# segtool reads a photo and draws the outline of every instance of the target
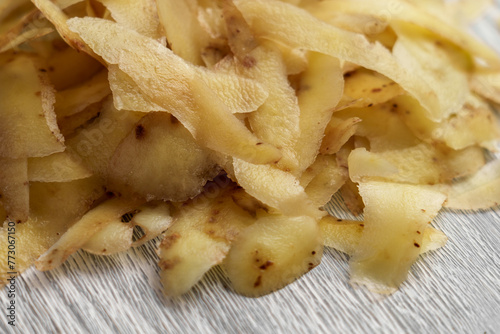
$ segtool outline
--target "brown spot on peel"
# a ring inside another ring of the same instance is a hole
[[[254,286],[255,288],[261,285],[262,277],[263,276],[259,275],[256,280],[254,284]]]
[[[180,234],[176,233],[173,233],[173,234],[165,236],[160,245],[160,247],[164,249],[168,249],[181,237]]]
[[[180,261],[177,257],[176,259],[172,259],[164,260],[159,262],[159,267],[163,270],[167,270],[171,269],[176,266],[175,265],[179,263]]]
[[[137,140],[140,140],[144,138],[145,134],[145,130],[143,126],[139,124],[139,125],[136,126],[135,131],[135,136]]]
[[[259,269],[264,270],[266,270],[268,267],[273,265],[274,263],[271,261],[266,261],[264,264],[259,267]]]

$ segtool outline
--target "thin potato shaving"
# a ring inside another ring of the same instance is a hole
[[[280,159],[280,153],[276,148],[261,142],[234,117],[220,99],[200,80],[192,65],[174,55],[171,51],[155,41],[117,24],[106,20],[88,17],[68,19],[68,25],[84,39],[96,53],[100,54],[108,63],[117,64],[126,73],[133,78],[154,102],[168,110],[189,130],[198,141],[205,143],[209,148],[220,149],[227,154],[233,154],[238,157],[257,163],[268,163]],[[157,63],[170,64],[158,68]],[[233,141],[232,137],[241,139],[238,143]],[[128,49],[132,45],[136,45],[135,49]],[[155,75],[143,75],[146,73],[155,73]],[[122,37],[117,40],[116,36]]]
[[[324,245],[330,247],[334,248],[349,255],[353,255],[359,246],[359,242],[363,234],[365,226],[364,221],[338,219],[332,216],[325,216],[320,220],[319,224],[322,236],[324,241]],[[444,246],[448,239],[444,233],[428,225],[423,232],[422,243],[420,248],[420,254],[421,254],[438,249]]]
[[[345,31],[329,25],[320,21],[299,8],[276,1],[253,1],[249,2],[241,1],[237,3],[245,17],[258,34],[266,37],[292,46],[305,48],[309,50],[330,55],[341,60],[358,64],[368,69],[373,69],[398,83],[418,100],[426,109],[430,117],[440,117],[432,115],[435,110],[440,111],[436,94],[432,89],[401,64],[393,54],[379,43],[370,43],[364,35]]]
[[[358,246],[350,259],[351,281],[368,286],[372,290],[379,293],[393,293],[406,278],[409,268],[420,252],[423,238],[423,232],[429,223],[437,214],[446,198],[444,194],[423,186],[418,186],[403,184],[396,184],[385,182],[370,181],[359,183],[360,194],[365,202],[364,219],[365,227]]]

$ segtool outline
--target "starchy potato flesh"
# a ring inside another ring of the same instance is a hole
[[[429,225],[443,205],[453,209],[486,209],[500,203],[499,162],[490,160],[484,150],[498,151],[499,121],[488,102],[498,103],[500,58],[490,49],[467,34],[456,18],[465,5],[445,5],[440,1],[410,1],[316,0],[185,0],[62,0],[0,1],[0,144],[0,245],[6,244],[8,220],[16,221],[18,273],[35,264],[41,271],[56,268],[79,249],[102,256],[125,251],[160,237],[158,262],[165,295],[174,296],[188,292],[212,266],[222,265],[236,292],[249,296],[260,296],[281,288],[319,264],[324,245],[346,253],[350,258],[351,280],[381,294],[395,292],[419,254],[444,246],[447,236]],[[327,203],[336,192],[358,221],[334,218]],[[6,271],[6,254],[0,254],[0,279]]]
[[[94,208],[85,214],[82,218],[69,228],[67,232],[42,255],[35,263],[36,267],[40,270],[49,270],[58,266],[62,263],[72,254],[82,247],[97,233],[110,224],[114,223],[118,219],[138,206],[138,201],[119,198],[115,198],[107,201]]]
[[[126,224],[122,222],[120,218],[118,218],[108,223],[101,229],[94,234],[92,236],[81,248],[87,252],[98,255],[107,255],[125,251],[131,247],[133,234],[133,227],[132,229]]]
[[[146,36],[153,38],[160,38],[159,29],[159,19],[155,1],[149,0],[99,0],[110,12],[112,17],[115,21],[132,29]]]
[[[302,183],[303,177],[300,180],[301,184],[304,188],[306,193],[312,202],[317,207],[322,207],[328,203],[333,195],[336,193],[345,182],[347,178],[347,174],[344,168],[338,165],[334,156],[317,155],[315,162],[302,174],[305,175],[309,168],[315,170],[311,173],[314,175],[310,181],[306,185]]]
[[[87,178],[92,176],[92,173],[80,163],[77,163],[67,151],[56,153],[43,157],[28,158],[28,180],[31,182],[67,182],[75,180]]]
[[[82,247],[85,251],[99,255],[108,255],[124,251],[131,247],[135,247],[142,244],[147,241],[155,238],[164,231],[168,229],[172,223],[169,206],[165,203],[150,203],[125,214],[120,217],[113,220],[100,230],[93,235]],[[136,227],[140,228],[144,235],[134,241],[134,231]],[[129,221],[127,215],[131,216]]]
[[[309,67],[302,73],[298,95],[298,103],[300,110],[299,122],[300,134],[295,145],[295,151],[297,152],[298,166],[297,173],[301,174],[313,163],[315,158],[318,154],[325,132],[328,123],[332,117],[332,113],[342,97],[344,81],[340,64],[337,58],[315,53],[310,53],[309,60]]]
[[[393,176],[398,174],[399,170],[396,165],[395,165],[383,157],[372,152],[367,151],[366,148],[357,148],[352,150],[348,158],[349,174],[350,179],[356,182],[362,181],[365,178],[384,178],[389,179]]]
[[[141,245],[156,237],[168,229],[172,223],[171,209],[167,203],[154,203],[152,204],[148,204],[141,207],[134,214],[131,221],[132,225],[139,226],[144,234],[132,243],[132,246],[136,247]]]
[[[258,296],[280,288],[294,280],[295,278],[312,269],[319,264],[322,254],[322,247],[319,228],[314,218],[306,216],[288,217],[280,215],[272,215],[267,217],[262,217],[253,224],[246,228],[234,242],[228,253],[224,263],[224,267],[236,291],[246,296]]]
[[[351,282],[365,285],[375,292],[384,293],[393,293],[406,278],[408,270],[419,254],[423,238],[423,232],[429,223],[437,214],[446,198],[444,194],[425,186],[401,184],[386,182],[368,181],[359,183],[360,194],[365,204],[364,215],[364,230],[358,245],[350,259]]]
[[[421,142],[405,124],[401,118],[395,111],[395,107],[392,101],[387,102],[363,108],[347,108],[334,113],[331,122],[335,129],[337,126],[333,118],[341,118],[347,122],[341,126],[346,128],[346,135],[353,133],[349,126],[355,125],[355,135],[367,138],[370,143],[370,150],[374,152],[381,152],[389,150],[402,149],[417,145]],[[328,136],[330,130],[328,126],[326,134]],[[344,136],[344,140],[350,137]]]
[[[398,150],[390,150],[382,152],[369,152],[362,148],[358,148],[352,151],[349,157],[349,165],[353,167],[348,171],[352,180],[358,182],[367,177],[379,177],[390,181],[414,184],[435,184],[448,182],[455,178],[470,174],[478,170],[484,163],[484,158],[481,150],[473,147],[459,151],[452,151],[444,152],[435,147],[425,143]]]
[[[362,199],[359,194],[357,185],[351,178],[347,178],[345,182],[341,187],[339,191],[343,199],[346,206],[351,213],[356,216],[362,214],[364,206]],[[345,143],[335,155],[337,165],[345,170],[345,173],[349,173],[348,159],[352,151],[356,148],[355,141],[356,141],[354,136]]]
[[[341,100],[336,107],[337,110],[349,107],[355,107],[360,108],[372,105],[386,102],[391,99],[404,93],[403,89],[393,81],[375,72],[366,70],[361,68],[355,71],[347,73],[345,80],[345,85],[343,95]]]
[[[46,58],[41,59],[41,70],[48,74],[50,83],[53,85],[57,92],[72,88],[75,88],[91,78],[101,71],[103,67],[101,63],[87,54],[78,50],[77,51],[60,40],[52,45],[46,45],[46,43],[33,41],[34,47],[42,49],[43,54],[47,54]]]
[[[323,240],[325,246],[334,248],[349,255],[353,255],[359,246],[359,242],[363,234],[365,224],[363,221],[339,219],[332,216],[325,216],[320,220],[319,225]],[[422,243],[419,249],[421,254],[438,249],[446,244],[447,238],[444,233],[428,225],[423,232]]]
[[[280,50],[283,56],[283,60],[284,60],[288,75],[294,75],[299,74],[305,71],[308,67],[309,62],[308,59],[308,51],[298,48],[289,47],[283,44],[278,44],[277,46]]]
[[[27,158],[12,159],[6,158],[0,158],[0,201],[2,204],[10,221],[19,222],[23,222],[27,220],[29,215],[29,194],[28,171],[28,163]]]
[[[471,75],[470,81],[471,89],[478,94],[500,105],[500,73],[498,72],[475,73]]]
[[[56,122],[56,117],[53,109],[54,97],[54,91],[47,83],[46,75],[41,76],[32,59],[25,55],[21,55],[2,65],[0,69],[0,113],[2,120],[0,124],[0,157],[21,158],[40,156],[44,156],[64,150],[64,139],[59,132]],[[25,122],[18,122],[22,118]]]
[[[103,99],[86,107],[81,111],[73,115],[64,117],[58,119],[58,123],[61,134],[66,138],[76,134],[82,126],[92,123],[95,119],[99,117],[105,101],[107,99]]]
[[[145,37],[131,30],[106,20],[87,17],[68,19],[68,24],[76,32],[98,53],[109,63],[118,64],[120,68],[135,80],[141,88],[155,103],[167,109],[192,133],[196,140],[205,143],[207,147],[257,163],[268,163],[280,159],[280,152],[274,147],[262,142],[241,124],[237,118],[233,116],[220,99],[200,80],[192,65],[182,60],[165,47],[154,40]],[[170,64],[158,68],[155,63]],[[154,76],[144,76],[144,73],[156,73]],[[241,138],[240,143],[236,143],[233,138]],[[120,35],[120,39],[115,38]],[[101,43],[106,40],[106,44]]]
[[[440,109],[440,115],[432,115],[428,118],[439,122],[448,117],[454,114],[462,107],[469,92],[468,79],[465,67],[453,63],[453,59],[442,42],[433,35],[424,30],[420,31],[414,26],[406,24],[398,24],[395,29],[398,39],[393,47],[392,52],[403,66],[414,73],[421,73],[422,79],[430,86],[433,91],[437,93]]]
[[[326,127],[325,132],[323,139],[321,143],[320,152],[322,154],[333,154],[337,153],[348,140],[355,134],[357,129],[357,124],[362,120],[360,118],[354,117],[346,119],[341,119],[333,115],[330,120]]]
[[[33,265],[34,261],[56,242],[77,219],[83,215],[104,192],[103,186],[97,177],[65,182],[48,183],[44,182],[30,182],[30,216],[28,220],[16,226],[16,272],[22,272]],[[7,252],[2,252],[0,256],[0,279],[6,280],[8,269]],[[7,229],[3,228],[0,231],[0,239],[2,244],[7,243]]]
[[[131,132],[135,125],[140,120],[141,115],[137,113],[117,111],[114,107],[112,102],[109,98],[103,104],[100,110],[99,116],[89,124],[83,124],[75,133],[68,137],[67,142],[67,150],[77,162],[81,161],[83,165],[92,172],[104,178],[107,174],[107,170],[109,162],[118,146],[125,137]]]
[[[181,1],[172,0],[156,1],[159,19],[167,39],[173,52],[182,58],[194,64],[198,65],[202,64],[201,50],[205,45],[207,38],[207,34],[202,28],[196,17],[197,16],[196,9],[197,6],[194,0]],[[184,32],[181,34],[177,33],[180,31]]]
[[[393,100],[397,112],[400,113],[402,119],[415,136],[422,140],[430,143],[438,141],[443,142],[450,148],[457,150],[476,145],[480,145],[487,147],[489,141],[498,137],[500,130],[497,120],[488,104],[471,94],[466,97],[465,102],[461,108],[445,122],[438,123],[433,122],[426,118],[418,111],[420,107],[416,101],[408,96],[401,96]]]
[[[314,217],[318,217],[319,213],[308,197],[304,189],[300,184],[298,179],[291,174],[283,171],[272,165],[255,165],[239,159],[234,159],[233,164],[235,177],[238,183],[251,195],[265,204],[278,209],[286,215],[295,216],[299,216],[305,213]]]
[[[107,71],[102,71],[80,85],[66,89],[60,92],[56,93],[56,102],[54,106],[56,114],[58,118],[67,117],[80,112],[90,105],[102,100],[111,93],[110,85],[107,79]]]
[[[202,194],[186,204],[181,212],[174,216],[174,224],[165,234],[159,248],[159,264],[161,271],[161,278],[166,294],[174,296],[185,293],[200,280],[204,273],[214,266],[222,263],[230,248],[233,241],[245,227],[253,223],[255,219],[250,212],[246,211],[234,201],[233,195],[243,192],[236,185],[228,182],[218,184],[214,182],[210,185],[215,187],[216,192],[212,197],[207,194]]]
[[[109,184],[109,189],[123,195],[136,196],[143,198],[148,201],[154,200],[175,201],[185,201],[199,194],[207,181],[217,176],[220,170],[212,157],[212,152],[196,143],[191,135],[176,118],[165,112],[153,112],[142,118],[116,148],[108,164],[107,177]]]
[[[475,174],[456,182],[449,187],[448,195],[448,199],[444,206],[451,208],[475,210],[480,209],[485,209],[493,206],[497,206],[500,202],[500,164],[498,159],[485,165]]]

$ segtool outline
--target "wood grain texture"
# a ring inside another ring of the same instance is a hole
[[[257,299],[246,298],[233,293],[220,268],[210,271],[192,291],[182,297],[171,299],[162,296],[155,246],[151,244],[115,256],[97,257],[81,251],[74,255],[62,266],[50,272],[38,272],[33,267],[16,280],[16,328],[8,326],[5,317],[8,300],[5,291],[0,292],[0,333],[253,333],[500,333],[500,208],[477,212],[443,211],[436,220],[434,226],[444,231],[450,240],[444,248],[422,256],[412,268],[408,279],[398,292],[388,297],[378,296],[349,284],[348,259],[344,254],[326,248],[322,264],[303,277],[281,290]],[[473,29],[498,47],[498,32],[479,24]],[[337,201],[329,208],[334,213],[341,216],[342,205]]]
[[[257,299],[246,298],[233,293],[220,268],[213,270],[187,295],[173,299],[162,297],[156,253],[152,244],[116,256],[98,257],[80,251],[61,267],[50,272],[41,272],[31,269],[17,280],[17,326],[15,330],[6,324],[4,315],[0,324],[0,332],[5,333],[258,333],[374,333],[498,333],[500,329],[500,223],[500,208],[481,212],[443,212],[435,222],[450,238],[445,248],[423,256],[413,268],[407,281],[398,292],[388,297],[379,296],[349,285],[348,264],[344,254],[331,250],[325,252],[323,263],[308,274],[280,291]],[[7,303],[6,294],[0,294],[0,304],[4,310]]]

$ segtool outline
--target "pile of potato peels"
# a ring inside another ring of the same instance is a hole
[[[213,266],[222,265],[236,292],[257,297],[283,287],[320,263],[324,245],[349,254],[351,280],[381,294],[395,292],[420,254],[444,246],[447,236],[429,225],[443,206],[453,209],[483,209],[500,203],[500,161],[487,158],[498,149],[499,125],[491,106],[500,102],[500,56],[467,33],[465,28],[472,18],[469,1],[446,3],[442,1],[298,0],[0,0],[0,221],[0,279],[7,282],[9,235],[15,237],[15,272],[21,272],[34,264],[39,271],[55,268],[80,249],[100,256],[121,252],[159,237],[159,270],[166,295],[185,294]],[[333,217],[323,208],[338,191],[357,221]],[[7,230],[9,222],[15,222],[15,234]]]

